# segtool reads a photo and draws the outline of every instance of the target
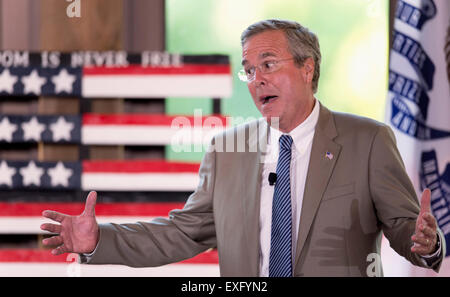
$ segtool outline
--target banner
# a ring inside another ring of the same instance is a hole
[[[129,53],[122,51],[83,51],[70,53],[54,51],[33,52],[4,50],[0,52],[0,96],[42,96],[100,98],[137,98],[190,97],[223,98],[231,96],[232,86],[231,68],[228,55],[186,55],[172,54],[165,52],[146,51],[139,53]]]
[[[449,66],[450,50],[449,40],[450,12],[450,2],[446,0],[399,0],[396,7],[392,46],[390,54],[389,81],[386,111],[386,121],[393,129],[397,140],[397,144],[409,175],[412,180],[419,198],[426,187],[432,191],[431,208],[440,228],[445,235],[446,245],[450,247],[450,92],[449,88],[450,82]],[[422,275],[431,273],[410,268],[406,270],[407,275]],[[450,275],[450,269],[443,264],[440,275]],[[385,265],[389,270],[389,265],[396,264],[391,262]],[[450,254],[447,249],[446,255]],[[445,262],[449,261],[448,257]]]

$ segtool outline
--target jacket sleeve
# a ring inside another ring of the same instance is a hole
[[[80,254],[80,262],[90,264],[120,264],[135,267],[152,267],[180,261],[194,256],[208,249],[216,246],[216,237],[213,213],[213,196],[215,172],[215,152],[209,149],[202,161],[199,172],[199,184],[195,191],[188,199],[182,210],[172,210],[167,218],[157,218],[149,222],[139,222],[131,224],[99,224],[100,233],[99,241],[93,254]]]
[[[391,247],[399,254],[415,265],[432,269],[438,272],[442,262],[443,252],[438,260],[434,262],[431,266],[426,265],[421,256],[410,251],[413,244],[411,237],[415,231],[416,220],[420,211],[420,205],[418,200],[412,183],[407,174],[399,152],[396,145],[395,137],[391,129],[386,126],[380,126],[377,133],[374,138],[370,153],[369,176],[369,182],[370,190],[375,206],[377,213],[377,217],[381,221],[384,234],[389,241]]]

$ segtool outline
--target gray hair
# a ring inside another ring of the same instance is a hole
[[[245,42],[251,37],[257,34],[270,30],[280,30],[284,32],[288,42],[288,48],[294,58],[295,62],[299,67],[303,66],[304,61],[308,58],[312,58],[314,62],[314,72],[312,82],[312,87],[313,93],[317,92],[319,76],[320,76],[320,68],[321,56],[319,42],[317,36],[307,28],[294,21],[273,19],[260,21],[249,26],[241,35],[241,45],[244,46]]]

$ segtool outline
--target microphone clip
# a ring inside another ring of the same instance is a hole
[[[277,178],[277,174],[273,172],[270,172],[268,177],[269,185],[272,186],[276,183]]]

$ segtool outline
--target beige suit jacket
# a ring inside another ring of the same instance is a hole
[[[314,136],[301,213],[294,267],[294,276],[367,276],[368,271],[375,272],[374,259],[379,259],[382,232],[387,237],[393,249],[416,265],[423,266],[420,257],[410,251],[412,244],[410,239],[415,229],[415,221],[420,209],[414,189],[406,173],[391,130],[385,124],[352,115],[331,112],[321,105],[319,117]],[[212,247],[218,247],[221,276],[259,276],[260,249],[259,244],[259,233],[261,174],[268,131],[266,122],[262,119],[227,131],[215,137],[209,150],[205,155],[199,171],[200,182],[197,189],[189,198],[183,210],[171,210],[169,218],[158,218],[150,222],[140,222],[133,224],[100,224],[100,238],[95,253],[90,257],[81,257],[81,263],[100,264],[122,264],[134,267],[157,266],[189,258]],[[442,262],[442,257],[431,265],[437,272]],[[332,154],[334,158],[326,158],[327,151]],[[246,151],[242,152],[242,142]]]

